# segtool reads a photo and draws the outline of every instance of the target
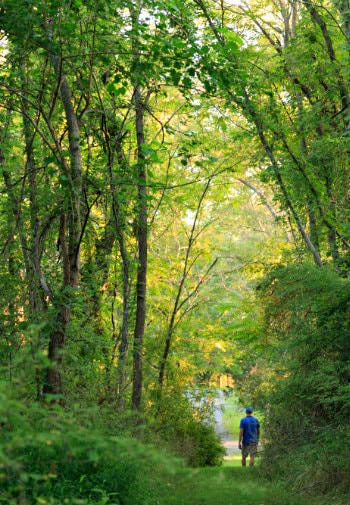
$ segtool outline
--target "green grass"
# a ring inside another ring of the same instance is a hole
[[[281,485],[275,483],[271,484],[260,477],[258,468],[243,468],[236,466],[238,462],[234,461],[234,466],[230,463],[220,467],[210,467],[188,470],[174,476],[167,482],[167,487],[163,495],[156,503],[160,505],[322,505],[326,505],[321,499],[313,500],[289,494]],[[328,499],[327,505],[331,505]]]

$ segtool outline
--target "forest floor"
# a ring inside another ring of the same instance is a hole
[[[283,484],[268,482],[259,475],[259,469],[247,467],[243,468],[240,465],[240,456],[236,455],[225,461],[222,467],[209,467],[187,470],[182,474],[174,475],[167,484],[166,496],[160,498],[157,504],[162,505],[332,505],[340,502],[332,502],[329,498],[325,501],[320,498],[305,498],[291,493],[284,489]]]

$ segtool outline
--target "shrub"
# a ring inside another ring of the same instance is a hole
[[[350,280],[340,278],[327,268],[320,269],[311,265],[292,265],[274,270],[267,278],[261,290],[265,311],[264,339],[267,344],[263,370],[269,367],[272,372],[266,384],[266,376],[261,378],[260,385],[267,402],[265,458],[264,470],[274,476],[278,473],[292,485],[300,490],[326,493],[336,488],[345,489],[350,486],[350,475],[348,462],[350,422]]]
[[[80,427],[75,420],[58,408],[47,410],[37,405],[25,405],[17,401],[8,399],[2,390],[0,397],[1,444],[0,461],[0,473],[1,503],[15,504],[47,504],[51,505],[76,504],[85,505],[92,504],[137,505],[154,504],[157,485],[154,485],[157,473],[161,473],[164,459],[159,453],[134,440],[103,435],[99,432]]]
[[[172,391],[163,394],[162,400],[155,403],[154,408],[154,412],[150,411],[151,419],[156,419],[151,422],[151,426],[152,438],[154,433],[176,454],[184,458],[188,464],[195,467],[202,466],[215,466],[221,464],[225,451],[211,423],[210,412],[206,409],[195,408],[190,400],[183,395],[175,393]]]

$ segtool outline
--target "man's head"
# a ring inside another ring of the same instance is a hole
[[[253,408],[251,407],[246,407],[245,411],[247,415],[252,415],[253,411]]]

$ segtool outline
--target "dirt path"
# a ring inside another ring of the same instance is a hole
[[[229,456],[237,454],[240,454],[240,450],[238,448],[238,440],[228,439],[222,441],[224,448],[225,446],[226,451],[226,455]]]

